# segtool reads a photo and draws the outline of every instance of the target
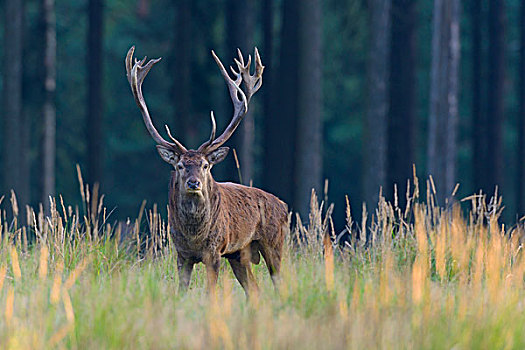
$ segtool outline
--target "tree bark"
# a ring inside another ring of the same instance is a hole
[[[297,57],[298,63],[297,100],[298,104],[295,165],[295,173],[294,206],[303,218],[307,218],[312,188],[319,192],[322,180],[322,44],[322,12],[320,0],[306,0],[300,2],[298,15],[299,23],[299,48]]]
[[[368,100],[365,123],[364,154],[365,167],[364,172],[364,195],[369,210],[375,207],[378,201],[379,189],[386,184],[387,152],[387,140],[389,100],[388,90],[389,82],[390,32],[390,22],[391,0],[372,0],[370,4],[370,41],[369,54],[367,96]]]
[[[293,205],[293,174],[295,147],[295,117],[297,113],[297,81],[298,77],[297,68],[298,33],[298,11],[297,2],[292,0],[284,0],[282,4],[282,19],[278,74],[280,80],[273,85],[277,95],[274,101],[274,112],[266,116],[266,125],[267,129],[265,143],[264,171],[265,189],[276,195],[286,202]]]
[[[42,202],[48,212],[49,209],[49,201],[48,196],[55,196],[55,168],[56,146],[56,111],[55,102],[56,80],[56,31],[55,0],[43,0],[42,7],[44,22],[44,31],[45,35],[44,46],[44,91],[43,118],[42,159]]]
[[[388,142],[388,193],[393,194],[393,184],[397,184],[399,203],[404,206],[407,180],[412,177],[412,167],[416,160],[415,148],[416,144],[417,117],[416,100],[416,57],[417,53],[416,40],[416,0],[393,0],[392,6],[391,41],[390,84],[390,104]]]
[[[245,56],[249,54],[253,55],[253,48],[254,25],[255,18],[254,14],[255,8],[255,4],[253,0],[236,1],[237,0],[227,0],[227,46],[231,59],[226,62],[233,62],[233,58],[237,58],[237,49],[240,49]],[[230,143],[236,151],[240,165],[242,179],[242,183],[249,184],[254,175],[254,143],[255,139],[254,135],[255,131],[254,112],[253,114],[255,98],[250,103],[249,110],[235,134],[234,134]],[[231,178],[238,178],[236,167],[230,167],[235,175]]]
[[[505,44],[504,40],[505,32],[505,23],[504,0],[489,0],[489,39],[488,62],[487,107],[487,130],[486,175],[487,180],[485,185],[484,192],[489,194],[493,193],[495,186],[501,187],[503,184],[503,142],[502,137],[504,118],[504,85],[505,63]]]
[[[102,89],[103,65],[103,4],[102,0],[89,0],[88,9],[88,31],[86,61],[88,86],[87,97],[87,105],[86,128],[88,171],[88,181],[92,184],[101,182],[103,177],[103,161],[104,157],[102,152],[104,139],[103,132],[103,93]]]
[[[19,208],[29,203],[29,174],[25,171],[28,161],[27,157],[28,153],[24,127],[27,127],[23,113],[22,102],[22,66],[23,32],[23,12],[24,8],[22,0],[5,0],[4,40],[5,44],[4,65],[4,85],[3,89],[4,103],[3,156],[4,168],[3,173],[4,187],[2,192],[9,198],[9,192],[12,188],[17,193]]]

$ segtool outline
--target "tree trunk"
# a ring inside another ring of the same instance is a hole
[[[175,106],[175,115],[173,119],[174,124],[181,127],[184,142],[189,148],[194,147],[198,142],[197,138],[198,136],[195,120],[192,116],[193,111],[192,107],[191,90],[192,92],[191,69],[192,33],[191,27],[192,21],[191,0],[181,0],[175,2],[177,9],[175,28],[176,32],[175,51],[173,69],[174,78],[173,81],[173,86]]]
[[[368,100],[365,123],[364,154],[365,167],[364,172],[364,195],[369,211],[376,206],[380,188],[385,185],[386,180],[387,154],[387,140],[389,100],[388,90],[389,80],[390,24],[390,16],[391,4],[390,0],[372,0],[370,4],[370,41],[369,52],[367,96]]]
[[[253,55],[253,42],[255,19],[254,13],[255,9],[255,4],[253,0],[235,1],[237,0],[227,0],[227,46],[231,59],[226,62],[233,62],[233,58],[237,58],[237,49],[240,49],[245,56],[249,54]],[[242,183],[249,184],[254,175],[254,135],[255,131],[254,112],[254,103],[258,99],[253,99],[250,105],[249,110],[235,134],[234,134],[230,143],[236,151],[240,165],[242,179]],[[238,178],[236,167],[230,167],[235,174],[232,178]],[[264,56],[262,58],[264,63]]]
[[[489,194],[493,193],[495,186],[501,187],[503,184],[503,150],[502,129],[504,121],[504,102],[505,46],[504,40],[505,26],[504,0],[489,0],[489,39],[488,62],[487,107],[487,146],[486,161],[487,167],[486,172],[487,182],[484,191]]]
[[[23,37],[23,0],[6,0],[5,5],[5,19],[4,32],[5,44],[4,57],[4,84],[3,88],[4,102],[3,156],[4,168],[3,173],[4,187],[2,192],[9,197],[9,192],[12,188],[17,193],[19,209],[29,202],[29,174],[25,172],[27,161],[27,144],[24,140],[24,129],[27,125],[24,120],[22,105],[22,59]]]
[[[48,196],[55,196],[55,178],[56,134],[56,114],[55,101],[56,79],[56,31],[55,0],[43,0],[42,9],[43,13],[45,38],[44,43],[44,88],[45,94],[42,114],[43,118],[42,159],[42,202],[48,212],[49,209],[49,201]]]
[[[457,139],[459,115],[459,78],[460,56],[460,22],[461,4],[460,0],[450,0],[450,25],[449,23],[450,30],[448,62],[448,74],[447,78],[448,88],[447,100],[448,104],[448,117],[446,135],[446,160],[445,187],[450,194],[456,184],[456,169],[457,147]]]
[[[391,198],[393,193],[393,184],[397,185],[400,204],[404,206],[407,180],[412,177],[412,168],[416,161],[415,149],[416,145],[417,116],[416,101],[416,57],[417,53],[416,40],[416,0],[393,0],[392,7],[392,13],[390,77],[390,108],[388,128],[388,186],[387,190]]]
[[[144,19],[149,16],[150,12],[150,4],[149,0],[138,0],[137,3],[136,8],[136,12],[139,17],[143,19]]]
[[[519,77],[520,87],[519,91],[520,95],[520,108],[518,136],[518,151],[517,149],[518,158],[517,191],[517,211],[519,216],[525,214],[525,2],[521,2],[521,16],[520,23],[521,21],[520,54],[520,60]]]
[[[483,97],[483,73],[482,68],[483,48],[482,44],[483,40],[482,30],[483,24],[483,10],[482,1],[478,0],[472,0],[471,12],[472,26],[472,99],[473,151],[473,175],[476,192],[480,189],[485,189],[485,181],[487,170],[487,162],[486,158],[487,154],[487,123],[485,110],[482,105]]]
[[[459,23],[460,5],[459,0],[435,0],[434,4],[433,25],[432,50],[431,85],[428,154],[428,172],[433,178],[436,187],[438,200],[442,202],[450,195],[455,185],[456,158],[457,148],[456,144],[458,113],[458,82],[460,43],[459,38]]]
[[[103,155],[102,151],[104,138],[103,133],[103,100],[102,95],[103,59],[103,4],[102,0],[89,0],[88,37],[86,59],[88,87],[87,96],[86,137],[87,141],[88,177],[88,181],[92,184],[102,181],[103,173]]]
[[[276,92],[274,103],[274,112],[266,116],[266,129],[264,168],[265,189],[276,195],[286,202],[292,204],[293,198],[293,169],[295,149],[295,117],[297,113],[297,81],[298,77],[297,70],[298,30],[297,14],[298,14],[297,2],[292,0],[284,0],[282,6],[282,19],[279,66],[278,70],[279,81],[275,83],[273,87]]]
[[[277,97],[274,85],[274,77],[276,70],[273,45],[274,45],[274,8],[274,0],[262,0],[262,10],[261,8],[263,27],[263,49],[261,54],[264,59],[265,70],[264,73],[264,89],[261,89],[263,100],[263,114],[262,112],[263,137],[262,141],[263,147],[263,151],[262,156],[263,160],[262,175],[262,186],[268,186],[268,180],[271,176],[270,172],[273,170],[273,161],[271,152],[272,144],[276,142],[274,139],[275,133],[278,126],[278,119],[276,114],[277,110],[274,106]]]
[[[297,101],[298,105],[295,164],[295,172],[294,207],[304,219],[308,217],[311,192],[314,188],[318,194],[322,180],[322,44],[322,12],[320,0],[306,0],[300,2],[298,15],[299,23],[298,29],[299,33],[299,48],[297,57],[298,61]]]

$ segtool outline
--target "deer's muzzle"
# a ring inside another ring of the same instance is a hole
[[[202,187],[202,185],[200,181],[196,179],[188,179],[186,183],[186,189],[190,192],[201,191]]]

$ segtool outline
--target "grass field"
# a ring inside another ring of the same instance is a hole
[[[6,222],[6,213],[0,213],[0,347],[4,349],[49,348],[107,349],[236,348],[266,349],[375,348],[437,348],[474,349],[525,348],[525,299],[524,280],[525,264],[521,244],[523,226],[504,227],[497,222],[501,204],[496,198],[486,204],[481,197],[470,197],[470,212],[462,212],[456,204],[445,209],[434,206],[432,190],[428,190],[423,202],[416,179],[406,209],[380,200],[379,209],[359,224],[353,224],[349,207],[347,217],[352,242],[342,248],[331,243],[338,239],[331,229],[330,210],[313,198],[309,222],[297,225],[285,248],[281,289],[276,293],[263,262],[254,268],[261,291],[248,302],[227,264],[223,261],[216,298],[210,298],[205,291],[205,272],[201,263],[194,272],[189,293],[182,295],[177,292],[176,260],[164,219],[152,209],[122,230],[106,222],[106,212],[100,198],[81,184],[84,202],[82,208],[71,208],[57,199],[48,218],[39,212],[18,210],[15,198],[10,198],[16,219]],[[139,234],[147,230],[150,239]]]

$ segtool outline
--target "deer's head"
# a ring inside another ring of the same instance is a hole
[[[159,133],[153,124],[142,93],[142,83],[153,65],[160,61],[160,59],[152,59],[146,63],[146,56],[142,61],[136,60],[133,64],[134,47],[130,47],[125,61],[128,79],[136,102],[142,114],[147,129],[152,137],[157,143],[157,149],[162,159],[173,166],[177,177],[175,183],[179,188],[179,193],[184,193],[190,195],[201,195],[208,187],[209,183],[213,180],[210,171],[213,165],[225,160],[229,147],[221,147],[232,135],[246,114],[251,97],[262,86],[262,74],[264,69],[257,48],[254,55],[255,65],[255,72],[252,76],[250,72],[251,56],[249,56],[246,65],[240,49],[238,53],[239,59],[235,61],[238,67],[237,71],[230,67],[236,79],[231,78],[213,50],[212,54],[226,82],[234,108],[232,120],[222,134],[216,138],[216,124],[213,112],[211,114],[212,131],[209,139],[195,150],[188,150],[176,139],[172,135],[167,125],[166,130],[172,142],[166,141]]]

